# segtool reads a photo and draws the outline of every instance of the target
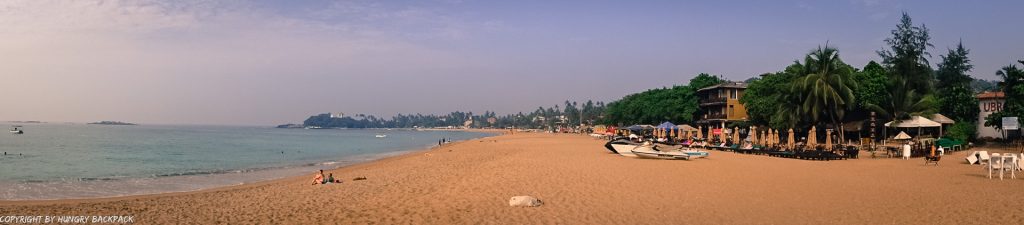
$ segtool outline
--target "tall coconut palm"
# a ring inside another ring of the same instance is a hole
[[[815,124],[820,123],[828,123],[840,131],[841,138],[845,138],[841,128],[841,122],[847,110],[852,110],[855,104],[855,97],[853,92],[857,84],[853,79],[853,68],[841,61],[837,50],[826,45],[823,47],[819,47],[811,52],[805,57],[802,71],[803,75],[795,80],[793,84],[793,93],[798,94],[799,104],[799,114],[808,119]]]

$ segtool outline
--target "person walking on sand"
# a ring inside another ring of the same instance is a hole
[[[319,170],[319,173],[315,174],[314,179],[312,185],[321,184],[325,183],[324,182],[324,179],[323,170]]]

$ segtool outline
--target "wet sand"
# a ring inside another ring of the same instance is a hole
[[[342,184],[310,185],[312,175],[202,191],[84,200],[0,202],[0,215],[131,215],[137,224],[193,223],[270,224],[575,224],[933,224],[1024,223],[1024,173],[1017,179],[989,179],[981,166],[964,164],[964,151],[945,156],[939,166],[925,165],[923,159],[872,158],[863,152],[861,159],[834,161],[810,161],[712,151],[710,158],[685,161],[635,159],[612,154],[603,148],[603,141],[580,135],[517,133],[451,144],[438,148],[328,171],[343,180]],[[544,206],[532,208],[508,207],[509,197],[529,194],[544,201]],[[367,180],[352,181],[357,176]]]

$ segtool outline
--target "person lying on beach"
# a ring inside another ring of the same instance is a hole
[[[319,173],[315,174],[314,179],[312,185],[321,184],[325,183],[324,182],[323,170],[319,170]]]
[[[341,183],[343,182],[339,179],[335,179],[333,176],[333,173],[329,173],[329,174],[325,182],[325,184],[332,183]]]

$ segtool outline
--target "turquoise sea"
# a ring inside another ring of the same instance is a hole
[[[436,146],[439,139],[446,138],[455,141],[485,137],[493,134],[461,131],[427,131],[371,129],[282,129],[265,127],[149,125],[129,126],[72,124],[15,124],[23,126],[25,134],[3,133],[0,137],[0,152],[6,152],[0,159],[0,200],[59,199],[105,197],[184,191],[239,184],[312,173],[319,169],[328,169]],[[385,134],[386,138],[376,138],[376,134]],[[13,124],[1,124],[8,128]]]

